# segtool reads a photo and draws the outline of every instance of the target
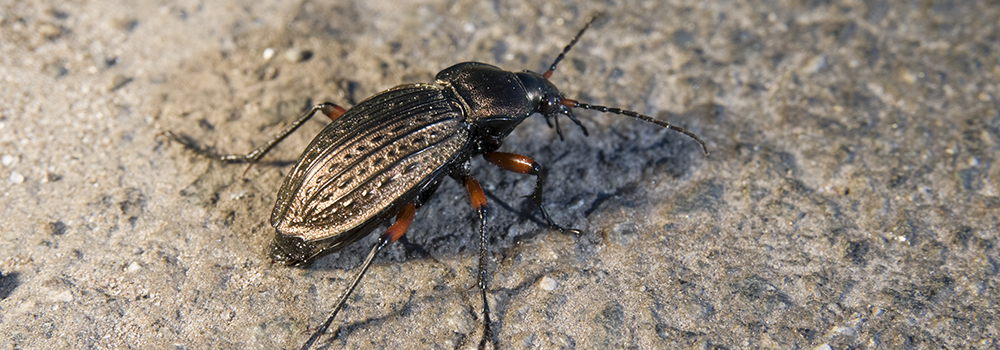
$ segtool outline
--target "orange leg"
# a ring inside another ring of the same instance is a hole
[[[392,243],[399,239],[405,232],[414,219],[416,206],[412,203],[409,203],[401,209],[397,215],[396,220],[382,236],[382,239],[389,239],[388,243]]]
[[[335,120],[347,111],[345,108],[341,106],[327,102],[317,106],[323,106],[320,110],[321,112],[332,120]]]
[[[532,201],[540,210],[544,219],[550,227],[580,235],[580,230],[562,228],[552,220],[542,205],[542,197],[543,187],[546,177],[539,164],[526,156],[511,153],[495,152],[484,153],[483,157],[489,162],[505,170],[517,173],[536,176],[536,182],[533,191],[529,196]]]

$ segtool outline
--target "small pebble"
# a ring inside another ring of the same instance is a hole
[[[16,184],[20,184],[21,183],[25,180],[24,176],[20,174],[17,172],[11,172],[9,179],[12,183]]]
[[[51,301],[66,302],[70,302],[74,300],[73,296],[71,292],[67,290],[59,293],[50,293],[47,298]]]
[[[132,273],[136,272],[141,269],[141,265],[134,261],[133,261],[124,269],[126,273]]]
[[[0,156],[0,164],[4,165],[5,166],[10,166],[14,161],[14,157],[10,155],[2,155],[4,156]]]
[[[111,79],[108,87],[108,91],[114,91],[119,89],[123,87],[133,81],[133,78],[120,74],[115,74]]]
[[[814,56],[806,62],[804,66],[800,68],[800,74],[810,74],[814,73],[818,71],[826,65],[826,56]]]
[[[558,283],[557,282],[557,281],[547,276],[544,276],[539,282],[539,287],[544,290],[547,291],[551,291],[557,288]]]
[[[307,59],[310,54],[308,51],[300,50],[302,49],[292,48],[284,52],[284,58],[288,61],[294,63],[302,62]]]

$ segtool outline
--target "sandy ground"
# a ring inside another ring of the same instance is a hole
[[[274,234],[268,220],[283,175],[325,122],[316,118],[243,175],[244,167],[206,159],[155,135],[169,129],[220,151],[245,152],[262,143],[310,104],[328,100],[349,106],[396,84],[432,81],[437,71],[461,61],[481,61],[513,70],[543,70],[592,13],[605,12],[551,79],[568,96],[589,102],[632,109],[690,128],[708,141],[709,157],[686,137],[626,117],[579,111],[590,137],[563,119],[564,143],[540,116],[528,119],[507,139],[503,150],[530,155],[549,170],[545,204],[557,222],[584,230],[580,239],[547,228],[527,200],[534,178],[501,171],[479,158],[472,165],[491,202],[490,296],[499,347],[508,349],[801,348],[997,348],[1000,329],[1000,240],[1000,7],[996,1],[848,1],[572,2],[383,1],[351,2],[251,1],[66,1],[0,1],[0,270],[0,347],[22,349],[75,348],[198,349],[298,347],[327,313],[376,235],[300,269],[271,264],[264,250]],[[449,179],[418,215],[407,236],[379,258],[320,348],[474,348],[482,332],[475,268],[478,250],[474,216],[461,187]]]

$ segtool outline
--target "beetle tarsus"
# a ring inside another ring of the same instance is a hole
[[[198,146],[191,138],[186,135],[179,135],[169,131],[164,131],[157,134],[156,137],[163,136],[173,141],[181,144],[185,148],[201,156],[209,158],[218,159],[222,161],[232,163],[239,162],[242,160],[233,160],[229,159],[230,155],[221,155],[207,148]]]

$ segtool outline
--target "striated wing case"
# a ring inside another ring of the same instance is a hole
[[[470,138],[459,108],[446,97],[441,87],[427,83],[399,86],[365,100],[342,115],[324,129],[311,143],[284,181],[271,217],[271,223],[280,235],[299,237],[306,242],[323,241],[322,247],[308,250],[333,250],[363,237],[426,189],[431,190],[466,148]]]

